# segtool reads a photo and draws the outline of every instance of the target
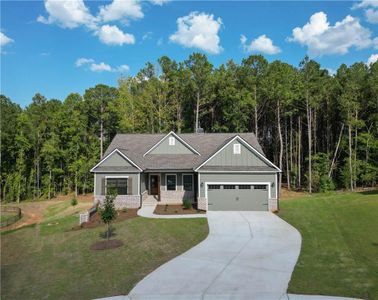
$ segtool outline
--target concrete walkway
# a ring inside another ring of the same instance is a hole
[[[148,206],[143,206],[138,210],[137,214],[140,216],[148,218],[159,218],[164,219],[193,218],[205,218],[207,217],[206,214],[195,214],[175,215],[160,215],[154,214],[154,211],[156,207],[156,205],[150,205]]]
[[[336,297],[297,295],[287,294],[288,283],[300,252],[301,242],[301,236],[296,229],[272,213],[264,212],[208,212],[207,215],[210,229],[209,236],[201,243],[156,269],[137,284],[128,296],[122,296],[112,297],[113,300],[156,299],[180,300],[211,299],[301,300],[344,300],[348,298]]]

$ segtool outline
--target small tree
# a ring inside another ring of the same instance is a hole
[[[117,213],[115,209],[114,201],[116,197],[116,195],[114,192],[110,192],[106,194],[105,200],[103,205],[104,206],[99,208],[99,212],[101,219],[107,226],[107,241],[109,241],[109,231],[111,222],[115,220],[117,216]]]
[[[70,204],[71,202],[71,206],[73,206],[73,207],[77,205],[78,203],[77,199],[76,198],[72,198]]]

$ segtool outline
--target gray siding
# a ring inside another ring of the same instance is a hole
[[[169,144],[169,137],[171,136],[167,136],[157,147],[152,150],[149,154],[193,154],[192,150],[191,150],[180,141],[176,138],[175,139],[175,145],[171,146]]]
[[[120,153],[115,152],[99,165],[109,167],[117,166],[116,167],[124,166],[129,167],[133,167],[133,165],[129,163],[126,159],[119,154]],[[138,169],[136,168],[135,168],[136,170]]]
[[[138,179],[138,173],[96,173],[96,181],[95,196],[98,195],[104,195],[105,190],[103,186],[106,176],[130,176],[128,177],[132,179],[132,187],[131,194],[134,195],[138,195],[138,184],[139,186]]]
[[[211,166],[268,166],[265,162],[254,153],[236,139],[236,140],[231,143],[219,153],[209,161],[206,165]],[[233,154],[233,144],[241,144],[241,154]]]
[[[205,183],[208,182],[269,182],[274,183],[273,188],[271,185],[271,198],[276,198],[276,189],[277,185],[276,178],[276,174],[258,173],[253,174],[249,173],[200,173],[200,185],[199,189],[200,193],[199,197],[205,197]]]

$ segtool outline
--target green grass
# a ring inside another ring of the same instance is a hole
[[[17,213],[15,212],[1,212],[0,217],[0,221],[3,222],[7,221],[15,217],[16,215],[17,217]]]
[[[289,292],[301,294],[315,294],[354,297],[369,299],[378,299],[378,191],[357,193],[337,193],[316,195],[305,198],[281,201],[279,216],[291,224],[299,230],[302,236],[302,244],[301,253],[289,285]]]
[[[135,218],[114,224],[116,236],[114,238],[122,240],[125,244],[120,248],[103,251],[90,251],[90,246],[94,243],[103,239],[99,235],[105,231],[104,227],[74,231],[70,230],[78,221],[78,216],[72,215],[59,218],[52,218],[55,214],[53,209],[46,213],[50,220],[38,225],[9,232],[2,233],[1,254],[1,299],[91,299],[101,297],[124,294],[128,294],[135,284],[160,265],[190,248],[205,238],[208,232],[207,219],[183,219],[179,220]]]

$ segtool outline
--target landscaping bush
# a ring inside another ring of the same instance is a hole
[[[72,198],[71,200],[71,204],[72,206],[76,206],[78,203],[77,199],[76,198]]]
[[[128,212],[128,208],[127,207],[123,207],[125,208],[122,208],[122,212],[127,213]]]
[[[186,209],[190,209],[192,205],[191,200],[187,199],[184,199],[183,204],[184,208]]]

